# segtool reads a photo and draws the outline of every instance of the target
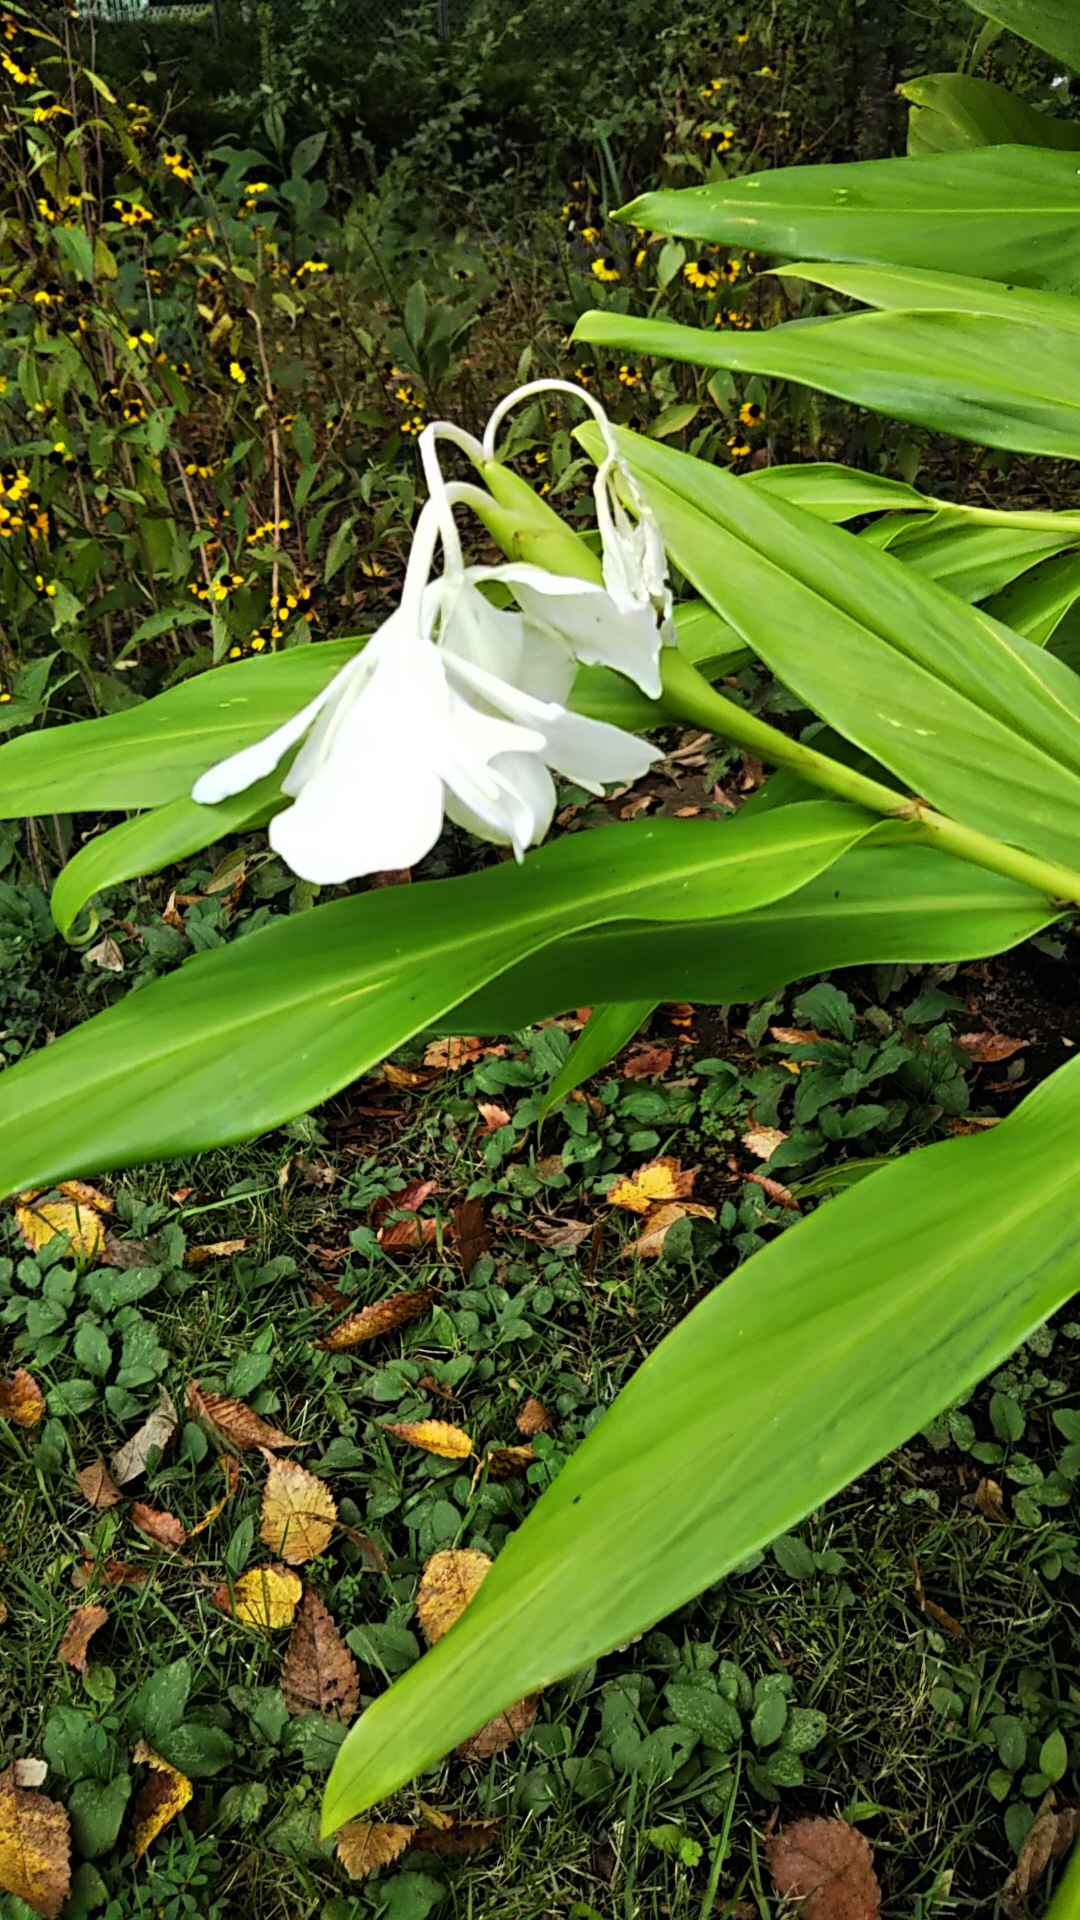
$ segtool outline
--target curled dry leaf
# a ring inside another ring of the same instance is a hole
[[[382,1077],[389,1085],[402,1090],[429,1086],[435,1077],[436,1069],[420,1069],[398,1066],[391,1062],[385,1062],[379,1070]]]
[[[5,1625],[9,1617],[9,1612],[6,1601],[0,1595],[0,1626]],[[20,1781],[18,1784],[27,1784]]]
[[[124,962],[122,952],[116,940],[110,935],[106,935],[102,940],[86,950],[86,957],[89,962],[111,972],[120,973],[124,972]]]
[[[1030,1043],[1027,1039],[1008,1036],[987,1031],[963,1033],[957,1037],[957,1044],[974,1064],[998,1064],[1012,1057]]]
[[[303,1591],[301,1579],[288,1568],[271,1565],[243,1572],[232,1584],[222,1583],[210,1596],[212,1604],[240,1623],[260,1630],[277,1630],[291,1626]]]
[[[877,1920],[881,1910],[881,1893],[873,1863],[872,1849],[865,1837],[841,1818],[812,1817],[798,1820],[770,1836],[765,1844],[775,1888],[782,1897],[801,1900],[800,1920]]]
[[[986,1519],[998,1523],[1004,1523],[1007,1517],[1005,1509],[1003,1491],[1001,1485],[991,1478],[985,1477],[978,1482],[974,1496],[975,1506]]]
[[[186,1403],[192,1418],[209,1427],[229,1445],[240,1452],[266,1448],[270,1449],[291,1447],[302,1444],[264,1420],[243,1402],[202,1389],[197,1380],[191,1380],[186,1391]]]
[[[551,1249],[572,1250],[589,1238],[594,1229],[594,1223],[570,1219],[545,1222],[539,1222],[527,1231],[522,1230],[521,1237]]]
[[[747,1182],[758,1185],[770,1201],[788,1210],[801,1211],[800,1203],[790,1189],[777,1180],[755,1172],[746,1175]]]
[[[155,1509],[142,1502],[133,1502],[130,1514],[132,1522],[139,1531],[156,1544],[170,1550],[175,1550],[185,1546],[188,1534],[179,1519],[167,1511]]]
[[[804,1029],[780,1026],[771,1026],[769,1030],[771,1037],[782,1045],[791,1046],[805,1045],[810,1046],[823,1044],[823,1036],[819,1031],[812,1029]],[[806,1064],[812,1064],[809,1060]]]
[[[38,1251],[60,1234],[67,1235],[72,1255],[87,1260],[93,1259],[101,1251],[105,1237],[105,1229],[100,1216],[93,1207],[73,1198],[53,1201],[33,1201],[15,1206],[15,1222],[24,1244],[32,1251]]]
[[[517,1473],[524,1472],[536,1459],[535,1449],[529,1444],[490,1448],[479,1465],[485,1465],[495,1479],[507,1478]]]
[[[408,1444],[443,1458],[461,1459],[470,1458],[474,1451],[473,1439],[462,1429],[450,1423],[433,1418],[409,1423],[383,1423],[385,1431]]]
[[[642,1259],[657,1257],[663,1252],[667,1234],[679,1220],[689,1217],[715,1218],[715,1209],[702,1204],[684,1201],[667,1204],[659,1207],[649,1216],[639,1237],[623,1249],[623,1258],[632,1257]]]
[[[104,1460],[99,1457],[76,1473],[76,1481],[87,1502],[97,1510],[105,1510],[119,1503],[123,1497]]]
[[[71,1570],[71,1583],[78,1590],[82,1590],[94,1582],[100,1582],[113,1587],[131,1586],[138,1587],[145,1585],[152,1577],[151,1570],[146,1566],[110,1558],[95,1560],[85,1555],[78,1565]]]
[[[39,1793],[23,1789],[16,1784],[15,1769],[11,1765],[0,1774],[0,1890],[23,1901],[45,1920],[56,1920],[70,1892],[70,1822],[62,1805]]]
[[[396,1823],[355,1820],[343,1825],[337,1836],[336,1850],[338,1858],[351,1878],[357,1880],[364,1879],[379,1868],[390,1864],[404,1852],[416,1832],[414,1827]]]
[[[0,1417],[22,1427],[35,1426],[43,1416],[45,1404],[41,1388],[31,1374],[24,1368],[18,1368],[9,1380],[0,1380]]]
[[[396,1330],[420,1317],[430,1309],[438,1294],[438,1288],[431,1287],[400,1292],[351,1315],[317,1344],[324,1350],[334,1352],[350,1349]]]
[[[399,1191],[380,1197],[374,1204],[371,1215],[379,1243],[388,1251],[416,1250],[430,1244],[436,1239],[440,1223],[433,1217],[419,1218],[417,1209],[437,1190],[437,1183],[431,1179],[413,1182]],[[400,1214],[405,1217],[391,1219],[390,1214]]]
[[[1075,1841],[1080,1825],[1080,1810],[1074,1807],[1056,1808],[1056,1795],[1051,1789],[1044,1797],[1021,1846],[1015,1867],[1005,1883],[1000,1896],[1001,1909],[1009,1920],[1022,1920],[1027,1913],[1029,1896],[1042,1878],[1051,1860],[1062,1856]]]
[[[108,1609],[97,1605],[88,1605],[76,1608],[71,1613],[57,1651],[57,1658],[81,1674],[86,1673],[88,1647],[92,1637],[109,1619]]]
[[[200,1519],[190,1530],[189,1537],[194,1537],[206,1530],[221,1513],[234,1493],[239,1482],[240,1471],[238,1462],[231,1454],[224,1454],[219,1457],[226,1484],[224,1493],[210,1506]]]
[[[158,1835],[190,1803],[193,1794],[192,1781],[155,1752],[144,1740],[140,1740],[132,1752],[135,1763],[146,1765],[150,1771],[136,1799],[133,1811],[133,1859],[137,1863]]]
[[[245,1250],[249,1243],[246,1238],[241,1237],[187,1248],[184,1258],[185,1265],[190,1268],[195,1268],[214,1260],[230,1257]]]
[[[754,1156],[764,1161],[768,1160],[779,1146],[788,1136],[782,1129],[769,1127],[755,1127],[746,1132],[742,1137],[742,1145]]]
[[[486,1044],[478,1036],[450,1036],[432,1041],[427,1047],[423,1057],[425,1066],[441,1070],[457,1071],[472,1064],[481,1057],[504,1057],[508,1050],[505,1043]]]
[[[446,1825],[421,1829],[412,1841],[412,1850],[425,1852],[443,1858],[464,1858],[486,1850],[499,1838],[501,1821],[494,1819],[468,1821],[457,1824],[448,1819]]]
[[[359,1670],[324,1602],[310,1587],[306,1589],[296,1617],[282,1666],[281,1691],[290,1714],[315,1712],[347,1723],[354,1718],[359,1706]]]
[[[621,1069],[622,1077],[632,1079],[656,1078],[663,1075],[671,1065],[673,1057],[673,1048],[657,1044],[638,1048],[626,1059]]]
[[[616,1181],[607,1194],[608,1204],[643,1214],[648,1212],[657,1203],[686,1198],[692,1192],[697,1169],[683,1170],[677,1159],[666,1156],[646,1163],[635,1174]]]
[[[165,1452],[175,1433],[178,1422],[177,1412],[170,1395],[162,1388],[157,1408],[129,1440],[111,1458],[111,1468],[115,1481],[121,1487],[144,1472],[152,1458],[159,1458]]]
[[[428,1644],[433,1645],[450,1630],[476,1593],[492,1564],[488,1555],[474,1549],[448,1549],[437,1552],[429,1558],[423,1570],[417,1597],[417,1616]]]
[[[437,1191],[437,1182],[433,1180],[416,1180],[393,1192],[379,1196],[373,1203],[371,1209],[372,1224],[378,1229],[393,1212],[416,1212],[423,1203]]]
[[[267,1449],[260,1449],[269,1467],[262,1500],[261,1540],[291,1565],[302,1564],[323,1552],[332,1538],[337,1517],[336,1504],[326,1484],[292,1460],[281,1460]]]
[[[479,1101],[476,1107],[482,1123],[481,1135],[489,1135],[502,1127],[512,1125],[511,1115],[505,1107],[491,1101]]]
[[[523,1698],[487,1722],[456,1749],[458,1756],[468,1762],[479,1762],[507,1749],[521,1733],[527,1730],[535,1720],[540,1696],[535,1694]]]
[[[517,1415],[515,1424],[519,1433],[527,1437],[550,1430],[552,1425],[551,1416],[538,1398],[530,1395]]]

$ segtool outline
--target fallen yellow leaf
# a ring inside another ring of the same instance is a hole
[[[656,1258],[662,1253],[668,1232],[680,1220],[686,1217],[715,1218],[715,1210],[699,1203],[681,1201],[660,1206],[648,1217],[638,1238],[623,1249],[623,1257]]]
[[[144,1740],[140,1740],[132,1752],[135,1763],[147,1765],[151,1770],[138,1795],[134,1806],[133,1859],[137,1863],[158,1835],[191,1801],[193,1793],[191,1780],[156,1753]]]
[[[648,1163],[631,1176],[616,1182],[607,1195],[609,1204],[635,1212],[647,1213],[655,1203],[686,1198],[692,1191],[697,1169],[683,1170],[678,1160],[665,1156]]]
[[[15,1205],[15,1222],[23,1241],[31,1251],[38,1251],[59,1234],[67,1234],[72,1254],[80,1258],[93,1259],[104,1245],[105,1229],[99,1214],[91,1207],[77,1200],[66,1199]]]
[[[19,1367],[9,1380],[0,1380],[0,1418],[6,1419],[18,1426],[29,1427],[37,1424],[44,1412],[45,1404],[41,1389],[30,1373],[25,1369]]]
[[[0,1774],[0,1889],[22,1900],[46,1920],[56,1920],[70,1891],[70,1823],[63,1806],[36,1792],[20,1789],[15,1784],[15,1768],[10,1766]]]
[[[227,1258],[243,1251],[248,1245],[247,1238],[236,1238],[187,1248],[183,1261],[187,1267],[194,1268],[213,1260]]]
[[[470,1458],[474,1451],[474,1444],[470,1436],[462,1429],[450,1423],[434,1419],[408,1423],[385,1423],[385,1430],[402,1441],[443,1458],[458,1459]]]
[[[778,1147],[788,1136],[783,1130],[770,1127],[754,1127],[742,1136],[742,1145],[756,1157],[764,1161],[768,1160]]]
[[[293,1461],[280,1459],[268,1449],[260,1448],[269,1468],[263,1494],[261,1539],[290,1564],[302,1564],[323,1552],[332,1538],[337,1517],[336,1504],[325,1483]]]
[[[332,1352],[346,1350],[393,1331],[419,1317],[433,1305],[438,1293],[436,1287],[398,1293],[364,1308],[349,1316],[317,1344],[324,1350]]]
[[[428,1559],[423,1571],[417,1597],[417,1613],[420,1624],[429,1645],[441,1639],[456,1622],[478,1590],[492,1563],[487,1555],[475,1549],[448,1549],[437,1552]]]
[[[380,1867],[390,1864],[402,1854],[414,1836],[415,1828],[401,1824],[355,1820],[342,1827],[338,1835],[336,1849],[338,1857],[350,1877],[357,1880],[365,1878]]]
[[[239,1576],[232,1585],[222,1584],[211,1595],[211,1602],[242,1624],[264,1630],[275,1630],[291,1626],[303,1591],[301,1578],[286,1567],[267,1566],[250,1570]]]

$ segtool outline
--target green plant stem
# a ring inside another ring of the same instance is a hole
[[[921,838],[962,859],[1019,882],[1064,903],[1080,903],[1080,872],[1025,852],[941,814],[926,805],[795,740],[719,693],[675,647],[668,647],[662,653],[663,705],[672,713],[731,739],[772,764],[786,766],[811,784],[869,810],[913,825]]]
[[[1080,1920],[1080,1844],[1074,1843],[1063,1874],[1045,1914],[1045,1920]]]

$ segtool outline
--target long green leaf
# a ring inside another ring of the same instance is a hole
[[[966,0],[969,6],[1076,69],[1080,69],[1080,20],[1073,0]]]
[[[51,910],[56,927],[66,938],[88,901],[99,891],[188,857],[230,833],[266,823],[283,803],[278,772],[243,792],[209,808],[184,797],[133,817],[93,837],[69,860],[57,878],[52,891]]]
[[[647,438],[617,429],[619,443],[657,517],[666,543],[680,569],[782,679],[838,731],[881,762],[936,807],[1013,844],[1069,862],[1075,859],[1080,811],[1080,680],[1059,661],[856,536],[742,484],[727,472]],[[594,457],[601,450],[594,428],[577,434]]]
[[[998,283],[994,280],[912,267],[797,262],[774,269],[779,277],[804,280],[856,298],[871,306],[888,310],[942,311],[986,316],[1051,328],[1059,332],[1080,335],[1080,299],[1031,289],[1019,285]]]
[[[1061,457],[1080,458],[1080,395],[1068,377],[1078,349],[1075,335],[1052,327],[985,315],[939,311],[880,311],[795,321],[754,334],[700,329],[603,311],[587,313],[577,324],[576,338],[641,355],[788,379],[882,413],[982,444]]]
[[[1015,582],[986,605],[985,611],[1037,645],[1045,645],[1052,640],[1059,626],[1080,598],[1080,553],[1066,553],[1046,562]]]
[[[622,1000],[599,1005],[593,1011],[563,1064],[547,1089],[541,1111],[541,1120],[587,1079],[607,1066],[640,1029],[658,1003],[655,998],[635,1000]]]
[[[23,735],[0,748],[0,819],[50,812],[123,810],[156,807],[186,797],[200,772],[272,730],[314,697],[364,642],[344,638],[208,671],[140,705],[97,719]],[[578,712],[638,730],[656,724],[658,708],[619,674],[601,667],[580,669],[570,701]],[[718,678],[746,657],[746,649],[712,610],[698,603],[678,608],[676,619],[682,651],[704,672]],[[217,809],[206,809],[206,846],[218,837]]]
[[[1080,542],[1080,517],[1062,515],[1063,525],[1057,533],[1017,524],[996,525],[971,519],[960,510],[945,509],[932,516],[913,516],[913,524],[900,530],[889,544],[889,552],[967,601],[978,602],[998,592],[1046,559]],[[1075,528],[1068,526],[1069,518],[1078,520]]]
[[[1073,154],[1020,146],[1001,146],[947,154],[777,169],[685,189],[647,193],[620,210],[619,218],[643,228],[785,256],[890,263],[962,272],[1031,287],[1080,291],[1080,189]]]
[[[640,822],[559,840],[531,855],[521,868],[504,864],[470,876],[363,894],[282,921],[214,952],[197,955],[175,973],[140,990],[0,1076],[0,1192],[46,1182],[61,1174],[131,1163],[251,1136],[317,1104],[504,970],[566,934],[609,922],[687,920],[749,910],[803,884],[879,824],[855,808],[823,800],[729,822]]]
[[[842,522],[862,515],[904,508],[932,513],[941,505],[906,483],[886,476],[866,473],[838,463],[813,463],[781,464],[753,470],[741,477],[744,484],[779,496],[789,502],[832,522]]]
[[[997,1365],[1080,1285],[1080,1243],[1075,1222],[1080,1200],[1080,1062],[1072,1062],[1041,1085],[996,1131],[929,1147],[869,1176],[754,1256],[695,1309],[646,1361],[504,1548],[458,1624],[363,1714],[336,1757],[323,1801],[324,1830],[330,1831],[399,1787],[520,1696],[546,1686],[623,1643],[690,1599],[829,1498]]]
[[[948,72],[922,75],[901,85],[897,90],[911,105],[908,124],[908,151],[911,155],[952,151],[961,148],[1006,144],[1073,150],[1080,148],[1080,124],[1038,112],[1008,88],[972,75]]]
[[[730,919],[662,926],[620,925],[568,937],[499,976],[434,1024],[439,1031],[505,1034],[578,1004],[600,1001],[615,980],[627,996],[721,1004],[756,1002],[794,980],[824,971],[879,962],[944,963],[992,955],[1006,950],[1051,924],[1059,913],[1043,896],[929,848],[874,839],[854,849],[823,874],[782,900]]]

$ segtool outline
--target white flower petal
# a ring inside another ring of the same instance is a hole
[[[544,760],[558,771],[599,793],[604,782],[636,778],[661,756],[660,750],[637,736],[611,725],[574,714],[556,703],[540,701],[521,689],[500,681],[448,653],[445,665],[453,683],[470,690],[523,727],[535,729],[542,739]]]
[[[346,664],[311,702],[265,737],[213,766],[199,777],[192,788],[192,798],[200,804],[213,804],[240,792],[272,772],[292,745],[301,738],[329,702],[337,700],[364,666],[365,654],[361,655]]]
[[[527,618],[539,628],[552,630],[561,635],[581,664],[608,666],[630,678],[649,698],[659,698],[661,691],[659,661],[661,638],[652,606],[639,606],[628,614],[619,611],[605,587],[546,574],[543,588],[532,581],[519,581],[513,589]],[[558,581],[558,587],[545,583]]]

